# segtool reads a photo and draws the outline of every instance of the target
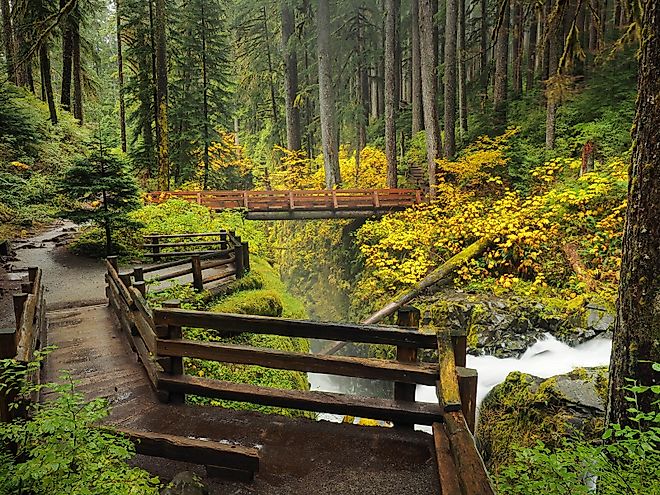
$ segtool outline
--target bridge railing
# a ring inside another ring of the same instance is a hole
[[[419,311],[404,307],[399,314],[398,326],[332,323],[186,310],[176,301],[165,302],[160,310],[150,308],[142,293],[117,273],[115,265],[108,262],[108,297],[129,342],[143,364],[152,386],[162,402],[183,403],[186,394],[279,407],[354,416],[391,421],[397,426],[411,428],[413,424],[431,425],[439,478],[443,495],[490,495],[494,493],[482,460],[475,446],[473,436],[476,395],[476,371],[465,368],[466,334],[450,335],[425,322],[419,331]],[[254,365],[275,369],[322,373],[394,382],[394,399],[371,398],[326,392],[299,390],[286,390],[185,375],[183,358],[190,358],[242,365]],[[183,327],[203,328],[215,332],[220,336],[253,333],[395,346],[397,359],[391,360],[291,352],[218,342],[202,342],[183,338]],[[415,402],[416,384],[436,386],[438,403]],[[438,363],[423,363],[418,360],[419,350],[438,350]]]
[[[35,351],[41,347],[41,343],[45,341],[45,333],[47,324],[43,282],[41,268],[31,267],[26,269],[9,272],[10,276],[19,278],[18,287],[21,291],[13,295],[13,301],[15,320],[15,326],[8,328],[0,328],[0,358],[16,359],[19,366],[25,366],[33,359]],[[10,410],[8,406],[16,391],[0,386],[0,421],[7,421],[18,415],[22,414],[22,411]],[[39,381],[39,370],[33,370],[28,377],[28,380],[35,384]],[[31,398],[33,402],[38,401],[38,393],[34,392]]]
[[[177,198],[204,205],[214,209],[224,209],[243,208],[253,212],[328,210],[386,210],[405,207],[422,202],[421,191],[409,189],[338,189],[336,190],[285,190],[263,191],[154,191],[146,194],[146,201],[158,203],[165,201],[170,198]]]

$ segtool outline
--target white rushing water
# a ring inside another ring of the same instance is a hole
[[[476,369],[478,374],[477,402],[478,406],[492,388],[505,380],[508,374],[514,371],[518,371],[544,378],[566,373],[578,367],[608,366],[609,362],[612,342],[608,339],[596,338],[575,347],[571,347],[559,341],[550,334],[546,334],[545,338],[536,342],[519,358],[499,358],[492,356],[467,356],[467,367]],[[345,393],[352,393],[343,381],[329,375],[310,373],[308,375],[312,390]],[[435,387],[418,385],[416,391],[416,400],[426,402],[437,402]],[[318,419],[327,421],[342,422],[343,415],[320,414]],[[417,426],[425,431],[427,428]]]
[[[503,381],[510,372],[518,371],[544,378],[566,373],[577,367],[586,367],[605,366],[609,364],[612,342],[608,339],[596,338],[575,347],[571,347],[559,341],[550,334],[546,334],[545,338],[536,342],[518,358],[499,358],[492,356],[467,356],[467,367],[477,369],[478,375],[477,403],[478,405],[492,388]],[[415,394],[418,401],[435,402],[437,398],[433,387],[419,385]]]

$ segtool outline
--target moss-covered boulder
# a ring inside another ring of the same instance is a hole
[[[211,311],[223,313],[249,314],[254,315],[277,317],[281,317],[283,313],[283,305],[281,297],[276,291],[272,290],[256,289],[236,292],[218,302],[211,306]]]
[[[603,428],[607,389],[607,370],[603,368],[579,368],[569,373],[545,379],[518,372],[510,373],[504,382],[494,387],[481,404],[477,429],[477,444],[490,471],[495,472],[513,460],[513,447],[532,447],[539,439],[550,446],[558,445],[561,439],[569,435],[581,435],[589,439],[599,438]]]

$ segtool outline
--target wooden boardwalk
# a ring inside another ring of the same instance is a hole
[[[423,201],[423,195],[420,190],[404,189],[339,189],[335,190],[220,191],[158,191],[147,193],[145,201],[157,203],[165,201],[170,198],[177,198],[203,205],[216,210],[243,209],[247,219],[258,220],[293,220],[343,218],[367,218],[381,215],[394,211],[400,211]]]
[[[421,494],[440,493],[432,436],[424,433],[398,429],[361,427],[202,406],[165,404],[159,402],[151,387],[145,371],[123,336],[118,322],[109,306],[91,306],[49,312],[48,344],[59,347],[47,359],[43,380],[56,380],[61,369],[70,370],[81,391],[89,398],[104,397],[110,402],[113,411],[107,423],[121,427],[233,443],[258,448],[260,460],[259,473],[252,484],[212,479],[207,480],[212,493],[259,494],[400,494]],[[138,463],[166,480],[180,470],[193,470],[204,476],[204,467],[138,455]]]

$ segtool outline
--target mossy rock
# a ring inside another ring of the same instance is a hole
[[[226,297],[216,303],[211,307],[211,311],[225,313],[245,314],[276,317],[281,317],[283,313],[283,304],[279,293],[273,290],[257,289],[237,292]]]
[[[247,275],[230,283],[225,293],[228,295],[244,291],[260,289],[264,288],[264,278],[261,272],[252,269]]]
[[[593,440],[600,438],[603,430],[607,387],[607,370],[603,368],[579,368],[569,373],[545,379],[519,372],[510,373],[504,382],[494,387],[481,404],[477,429],[477,442],[488,469],[495,473],[514,459],[514,447],[532,447],[540,440],[550,447],[559,445],[563,437],[577,435]]]

